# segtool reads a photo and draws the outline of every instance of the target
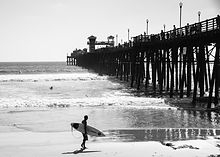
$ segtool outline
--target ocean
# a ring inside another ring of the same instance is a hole
[[[3,63],[0,63],[0,132],[20,132],[24,131],[37,132],[65,132],[70,131],[70,123],[75,122],[81,122],[85,114],[89,116],[88,124],[100,129],[110,137],[104,140],[120,140],[133,141],[161,140],[161,138],[180,139],[193,139],[210,135],[220,134],[218,130],[220,128],[219,121],[219,114],[214,112],[190,111],[182,110],[165,103],[165,99],[148,97],[134,94],[134,89],[130,88],[123,83],[113,77],[98,74],[83,68],[75,66],[66,66],[66,62],[13,62]],[[161,137],[156,133],[152,133],[156,131],[165,131],[167,137]],[[186,135],[182,136],[181,128]]]

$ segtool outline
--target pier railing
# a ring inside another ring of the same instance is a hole
[[[146,44],[152,44],[152,42],[164,42],[182,38],[187,38],[191,36],[201,35],[207,33],[213,32],[214,34],[216,31],[220,31],[220,16],[217,16],[217,17],[209,19],[196,23],[189,25],[188,23],[186,26],[179,28],[175,28],[174,26],[173,30],[170,30],[165,32],[161,31],[161,33],[156,34],[146,35],[146,33],[133,37],[132,36],[132,41],[126,42],[125,42],[122,44],[120,44],[110,49],[129,48],[133,47],[137,44],[143,43]],[[99,49],[95,49],[97,50],[91,53],[99,52],[99,50],[102,49],[107,49],[105,48],[101,48]]]
[[[191,24],[192,25],[187,24],[186,26],[179,28],[175,28],[172,30],[164,32],[162,31],[158,34],[152,34],[150,35],[142,34],[135,37],[133,37],[133,42],[136,43],[145,42],[143,43],[149,42],[162,41],[167,40],[171,40],[179,38],[182,38],[194,35],[198,35],[207,32],[213,32],[217,30],[218,32],[220,29],[220,16],[217,16],[217,17],[210,19],[197,23]],[[129,44],[132,45],[134,44]],[[126,44],[127,46],[127,43]]]

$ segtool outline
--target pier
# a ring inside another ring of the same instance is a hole
[[[166,93],[171,99],[175,96],[181,98],[188,97],[192,98],[192,103],[195,104],[199,101],[206,102],[208,110],[212,108],[212,104],[217,105],[219,101],[220,75],[220,16],[206,20],[198,23],[190,24],[180,28],[173,28],[172,30],[155,34],[147,35],[146,33],[133,37],[133,40],[123,44],[124,45],[108,46],[104,48],[95,49],[96,46],[90,47],[90,52],[76,53],[67,56],[67,65],[75,65],[94,70],[100,73],[115,76],[121,80],[129,82],[131,87],[137,88],[138,91],[144,87],[146,95],[150,92],[156,93],[161,95]]]

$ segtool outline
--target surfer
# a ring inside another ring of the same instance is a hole
[[[84,117],[84,121],[83,119],[82,124],[84,125],[84,129],[85,131],[86,132],[82,133],[83,137],[83,141],[81,145],[82,149],[86,149],[85,143],[88,139],[87,130],[87,123],[88,117],[86,114]]]

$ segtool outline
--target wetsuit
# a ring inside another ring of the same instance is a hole
[[[84,127],[85,133],[81,133],[83,134],[83,141],[81,145],[83,149],[87,148],[85,147],[85,143],[88,139],[87,131],[86,127],[87,125],[87,121],[84,119],[82,122],[83,125],[84,123]]]

